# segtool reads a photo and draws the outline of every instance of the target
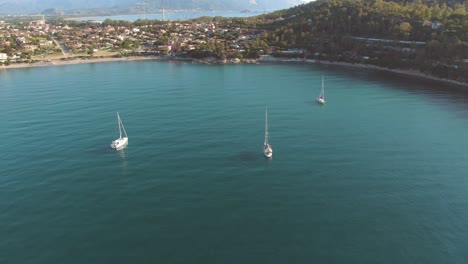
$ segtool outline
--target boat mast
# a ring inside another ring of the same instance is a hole
[[[124,132],[126,138],[127,137],[128,137],[125,129],[123,123],[121,119],[119,117],[120,123],[120,124]]]
[[[119,112],[117,112],[118,119],[119,131],[119,139],[123,138],[122,137],[121,128],[121,122],[119,114]]]
[[[322,75],[322,98],[324,98],[324,78]]]
[[[267,109],[266,107],[265,122],[265,143],[263,144],[268,145],[268,120]]]

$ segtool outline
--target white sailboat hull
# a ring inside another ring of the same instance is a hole
[[[269,145],[264,145],[263,151],[264,155],[268,158],[271,158],[273,153],[273,151],[271,145],[267,144]]]
[[[321,104],[325,104],[326,102],[324,98],[322,97],[316,97],[317,102]]]
[[[114,149],[119,150],[125,148],[128,144],[128,137],[124,137],[122,138],[117,139],[113,141],[112,140],[111,147]]]

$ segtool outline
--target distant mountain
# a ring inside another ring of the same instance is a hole
[[[41,12],[43,15],[58,16],[63,16],[65,14],[62,10],[55,8],[49,8],[51,9],[47,9]]]
[[[141,6],[145,6],[150,10],[155,9],[159,9],[164,5],[164,9],[190,9],[213,10],[256,10],[276,10],[291,7],[311,0],[149,0],[145,1],[141,0],[0,0],[0,14],[19,14],[38,13],[44,10],[57,9],[66,11],[71,10],[79,10],[100,8],[105,9],[118,7]]]

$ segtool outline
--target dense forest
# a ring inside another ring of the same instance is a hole
[[[468,0],[447,1],[435,0],[397,1],[372,0],[317,0],[317,1],[262,16],[265,20],[269,19],[275,22],[262,25],[271,31],[267,40],[269,44],[281,47],[305,49],[319,59],[353,62],[361,62],[394,68],[408,68],[415,69],[442,77],[464,81],[468,81]]]

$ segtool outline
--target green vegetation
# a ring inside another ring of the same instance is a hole
[[[468,65],[462,61],[468,57],[468,2],[454,1],[450,6],[442,1],[400,1],[366,0],[320,0],[263,16],[265,20],[269,19],[276,21],[262,26],[273,31],[268,37],[268,44],[282,47],[306,49],[309,54],[315,54],[314,58],[348,62],[363,62],[363,57],[367,63],[394,68],[408,68],[415,69],[441,77],[464,81],[468,81]]]
[[[255,59],[266,53],[275,56],[354,63],[362,63],[392,68],[417,70],[440,77],[468,83],[468,0],[318,0],[305,4],[268,14],[247,18],[206,17],[185,21],[138,20],[134,22],[124,21],[106,20],[102,23],[82,22],[59,19],[50,20],[47,26],[49,32],[43,32],[38,23],[21,20],[0,24],[0,53],[6,53],[8,57],[20,62],[35,56],[53,56],[57,51],[59,42],[66,56],[78,55],[97,56],[104,51],[125,56],[167,55],[197,59],[214,58],[220,60]],[[50,46],[52,38],[56,43]]]

